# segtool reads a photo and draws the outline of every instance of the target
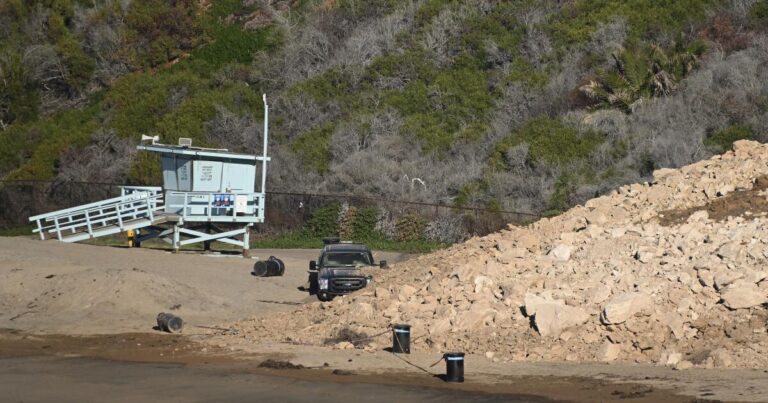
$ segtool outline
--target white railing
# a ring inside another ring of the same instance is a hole
[[[214,192],[181,192],[167,191],[165,205],[165,212],[180,215],[184,221],[211,221],[244,222],[248,223],[264,221],[264,193]],[[243,204],[237,202],[241,200]]]
[[[140,192],[148,192],[152,194],[162,194],[162,188],[158,186],[121,186],[121,196],[125,196],[129,194]]]
[[[156,213],[163,209],[162,193],[144,190],[132,192],[122,196],[45,214],[30,217],[28,221],[37,223],[33,233],[39,233],[41,239],[46,239],[46,235],[53,234],[60,240],[69,235],[85,233],[92,237],[99,231],[108,227],[123,230],[128,226],[133,226],[137,220],[153,221]]]

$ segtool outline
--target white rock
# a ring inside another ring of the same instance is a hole
[[[619,324],[624,322],[636,314],[646,310],[653,304],[651,299],[647,294],[636,292],[629,292],[620,294],[612,298],[606,303],[602,313],[601,320],[606,324]]]
[[[608,362],[616,360],[621,352],[621,346],[618,344],[614,344],[609,341],[605,341],[598,350],[597,355],[597,361]]]
[[[580,325],[586,322],[590,316],[587,312],[580,308],[552,302],[539,305],[536,309],[536,313],[534,317],[534,322],[539,333],[543,337],[559,337],[563,330],[571,327]]]
[[[768,302],[765,292],[759,289],[755,284],[744,282],[737,282],[725,288],[720,294],[725,306],[732,310],[750,308],[755,307]]]
[[[526,316],[530,317],[535,315],[537,311],[538,307],[544,304],[554,303],[563,305],[566,303],[561,300],[554,300],[548,297],[536,295],[536,294],[527,293],[524,298],[524,302],[525,312]]]
[[[345,341],[334,344],[334,348],[337,349],[344,350],[353,349],[355,348],[353,344],[350,342]]]
[[[626,233],[626,228],[621,227],[619,228],[614,228],[610,230],[610,234],[612,238],[619,238],[625,235]]]
[[[709,219],[709,215],[707,211],[705,210],[700,210],[690,215],[687,221],[687,222],[691,223],[696,222],[701,222],[706,221]]]
[[[665,315],[662,319],[662,323],[668,327],[673,333],[676,339],[680,339],[685,336],[684,329],[684,324],[683,319],[678,313],[672,312]]]
[[[710,270],[702,269],[698,269],[697,272],[698,279],[701,285],[703,286],[710,287],[714,287],[715,282],[714,281],[714,276]]]
[[[376,287],[374,293],[376,298],[384,299],[388,299],[391,298],[391,293],[387,289],[380,287]]]
[[[710,357],[714,360],[713,361],[714,366],[724,368],[732,367],[733,363],[731,356],[724,348],[719,348],[714,350],[710,353]]]
[[[400,286],[398,298],[401,301],[405,301],[407,300],[417,292],[417,289],[410,285],[406,284],[401,287]]]
[[[674,366],[678,364],[682,359],[682,353],[673,352],[668,355],[667,361],[666,359],[665,365],[670,366]]]
[[[656,255],[655,251],[653,251],[645,249],[641,249],[637,251],[636,251],[634,255],[635,259],[643,263],[648,263],[653,260],[656,256]]]
[[[483,289],[484,288],[489,287],[489,288],[493,286],[494,285],[494,281],[490,278],[486,276],[479,275],[475,277],[474,282],[475,286],[474,291],[476,293],[480,293]]]
[[[595,304],[599,304],[603,302],[610,297],[611,293],[611,289],[607,286],[602,284],[587,290],[586,295],[586,299],[588,303]]]
[[[572,247],[564,244],[558,244],[549,251],[548,255],[554,259],[560,261],[568,261],[570,258],[572,250]]]

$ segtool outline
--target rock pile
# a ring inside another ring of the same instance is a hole
[[[734,145],[734,151],[677,170],[665,169],[654,172],[654,182],[629,185],[574,208],[558,217],[543,219],[526,227],[514,227],[397,265],[376,275],[376,284],[356,294],[325,303],[310,303],[291,313],[238,322],[243,336],[256,335],[261,339],[323,343],[344,328],[360,334],[374,334],[394,323],[411,323],[413,349],[482,353],[496,361],[534,361],[538,360],[651,362],[683,369],[693,367],[768,367],[767,305],[768,299],[768,204],[765,189],[768,182],[768,146],[742,140]]]

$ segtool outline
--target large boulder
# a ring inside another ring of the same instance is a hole
[[[551,337],[555,338],[559,337],[563,330],[571,327],[580,325],[586,322],[590,316],[586,311],[580,308],[568,306],[561,303],[551,302],[537,305],[534,321],[537,330],[542,337]]]
[[[534,294],[527,293],[524,298],[525,316],[531,317],[535,315],[539,307],[546,304],[551,304],[551,303],[563,305],[566,304],[561,300],[554,300],[548,296],[542,296]]]
[[[609,300],[604,306],[601,317],[601,321],[606,324],[618,324],[623,323],[636,314],[648,310],[652,304],[651,298],[646,294],[638,292],[627,292],[618,295]]]
[[[765,292],[759,289],[756,284],[740,281],[730,285],[723,290],[720,295],[725,306],[732,310],[750,308],[758,306],[768,302],[768,299]]]

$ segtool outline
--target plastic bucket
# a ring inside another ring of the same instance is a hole
[[[181,331],[183,327],[183,320],[179,317],[172,314],[166,313],[160,313],[157,317],[157,324],[158,328],[164,331],[171,333],[176,333]]]
[[[445,353],[443,357],[446,362],[446,373],[445,382],[464,382],[464,353]]]
[[[406,324],[393,325],[393,340],[392,353],[401,353],[410,354],[410,330],[411,326]]]
[[[253,274],[259,277],[278,276],[282,276],[285,271],[285,266],[283,261],[273,256],[270,256],[269,260],[259,261],[254,264]]]

